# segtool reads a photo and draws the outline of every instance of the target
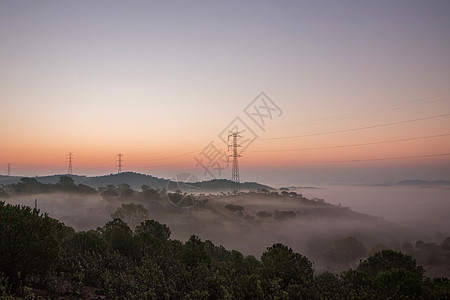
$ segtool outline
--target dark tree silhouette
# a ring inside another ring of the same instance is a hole
[[[12,285],[12,290],[16,292],[21,284],[26,281],[30,275],[45,273],[56,261],[58,257],[60,246],[58,238],[64,230],[67,230],[63,224],[45,214],[40,214],[39,210],[24,206],[14,206],[0,201],[0,271],[4,273],[9,279]]]

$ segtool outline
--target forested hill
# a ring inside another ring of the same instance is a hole
[[[446,278],[424,278],[424,270],[411,256],[392,250],[382,250],[363,260],[353,269],[345,270],[338,275],[327,272],[319,274],[315,272],[313,262],[303,255],[280,243],[267,247],[260,257],[246,256],[235,250],[229,250],[192,234],[186,242],[171,238],[171,228],[154,220],[145,220],[133,230],[120,219],[114,219],[96,230],[76,232],[59,221],[26,206],[14,206],[0,201],[0,299],[343,299],[450,299],[450,281]],[[443,246],[448,250],[448,241]]]
[[[57,184],[61,176],[67,176],[72,178],[75,184],[81,184],[96,188],[103,186],[112,185],[116,186],[123,183],[130,185],[130,187],[136,190],[140,189],[144,184],[155,189],[161,189],[168,186],[171,181],[168,179],[160,178],[150,175],[132,172],[123,172],[123,173],[89,177],[88,176],[72,175],[60,175],[40,176],[32,177],[41,183],[46,184]],[[231,184],[230,180],[224,179],[215,179],[213,180],[205,181],[189,184],[199,188],[204,191],[229,191]],[[262,189],[271,190],[272,188],[268,186],[254,182],[245,182],[241,184],[241,189],[246,190],[255,190]],[[4,176],[0,176],[0,185],[14,184],[19,182],[22,177]]]

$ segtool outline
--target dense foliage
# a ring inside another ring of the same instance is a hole
[[[430,279],[423,276],[424,272],[409,255],[390,250],[383,250],[361,262],[355,270],[349,270],[337,275],[329,273],[315,274],[312,261],[281,243],[268,247],[259,260],[252,256],[245,256],[237,251],[230,251],[209,241],[204,241],[193,235],[186,243],[170,239],[170,228],[156,221],[147,220],[138,225],[134,231],[120,219],[114,219],[98,229],[85,232],[76,232],[58,221],[27,207],[9,205],[0,201],[0,297],[8,299],[24,296],[29,298],[98,299],[446,299],[450,298],[450,281],[445,278]]]
[[[97,194],[97,190],[89,186],[81,184],[75,184],[73,179],[68,176],[60,176],[59,181],[54,184],[45,184],[40,182],[35,178],[26,178],[28,177],[21,178],[19,182],[15,184],[11,184],[0,188],[0,198],[8,198],[12,195],[27,195],[43,193],[62,192],[67,192],[87,195],[88,194]]]

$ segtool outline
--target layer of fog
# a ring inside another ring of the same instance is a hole
[[[87,196],[65,193],[52,193],[50,194],[39,194],[13,197],[5,201],[9,203],[29,206],[33,208],[37,206],[41,213],[46,213],[51,217],[55,218],[78,231],[84,231],[101,227],[112,219],[110,215],[117,209],[117,204],[106,201],[100,196]]]
[[[328,203],[350,207],[352,210],[384,218],[385,220],[394,222],[398,224],[410,227],[420,231],[422,235],[432,235],[437,231],[450,231],[450,188],[439,186],[432,187],[408,186],[354,186],[325,185],[312,188],[299,188],[291,189],[309,198],[315,197],[325,199]]]
[[[259,193],[233,196],[204,196],[208,201],[205,206],[193,209],[181,209],[172,205],[168,199],[152,200],[146,201],[131,198],[126,200],[107,200],[99,196],[83,196],[61,193],[14,197],[6,201],[10,203],[33,206],[36,198],[38,208],[77,230],[86,230],[100,228],[112,219],[111,215],[124,203],[134,203],[145,208],[147,218],[156,220],[169,226],[172,232],[172,238],[185,241],[194,233],[204,240],[209,240],[228,249],[235,249],[247,255],[260,256],[265,249],[275,243],[283,243],[313,260],[317,270],[338,271],[356,265],[359,259],[342,263],[336,261],[336,256],[332,253],[335,241],[352,237],[363,243],[368,255],[376,249],[385,247],[400,250],[405,242],[413,244],[419,240],[440,243],[445,236],[450,236],[450,218],[449,189],[430,189],[395,187],[347,187],[329,186],[318,189],[298,189],[297,191],[308,198],[323,198],[334,206],[319,203],[309,202],[299,197],[285,197]],[[273,215],[279,212],[294,212],[296,217],[288,217],[280,220],[273,217],[263,218],[257,215],[261,210]],[[237,212],[224,208],[228,204],[243,206],[243,211]],[[132,221],[131,227],[138,225],[141,219]],[[367,214],[354,213],[353,210]]]

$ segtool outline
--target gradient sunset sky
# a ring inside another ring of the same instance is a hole
[[[225,153],[228,147],[218,137],[237,116],[259,137],[243,151],[240,162],[242,181],[260,181],[270,184],[327,182],[366,182],[411,179],[450,179],[450,1],[105,1],[0,1],[0,174],[7,174],[7,164],[11,163],[11,176],[29,176],[67,173],[67,152],[74,154],[73,173],[81,175],[100,175],[118,172],[115,166],[116,154],[124,153],[124,171],[133,171],[169,178],[180,172],[192,172],[200,179],[211,179],[194,159],[212,142]],[[283,111],[267,118],[263,131],[243,110],[263,91]],[[216,177],[231,177],[229,168]]]

